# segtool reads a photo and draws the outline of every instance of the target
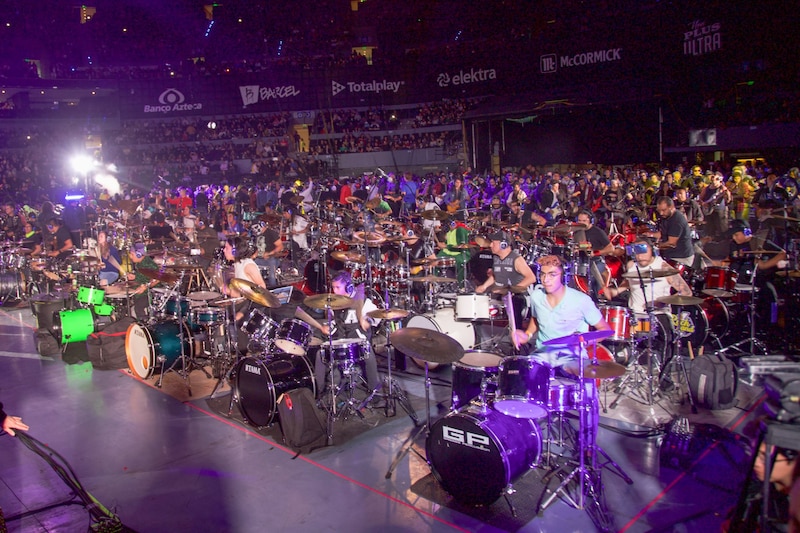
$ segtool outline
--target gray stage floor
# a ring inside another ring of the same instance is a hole
[[[368,411],[366,423],[354,417],[338,424],[333,445],[300,455],[280,443],[277,430],[259,430],[243,424],[239,415],[227,417],[227,396],[214,400],[199,396],[183,402],[123,371],[96,371],[88,363],[67,365],[58,357],[44,358],[35,353],[34,321],[28,308],[0,309],[0,396],[8,412],[22,416],[31,427],[30,434],[65,457],[86,490],[118,515],[126,526],[140,532],[182,531],[243,532],[268,531],[379,531],[383,533],[425,531],[499,531],[544,532],[593,531],[599,523],[614,531],[715,531],[735,501],[748,464],[749,444],[738,433],[759,409],[759,390],[742,386],[737,409],[692,415],[687,406],[667,398],[651,408],[628,399],[602,415],[598,441],[603,450],[634,482],[628,485],[612,466],[598,469],[600,482],[582,510],[557,497],[543,512],[538,507],[555,479],[544,466],[520,472],[512,484],[516,492],[490,505],[475,507],[460,504],[444,492],[425,461],[425,440],[419,437],[412,452],[402,458],[392,476],[385,477],[390,465],[416,427],[403,410],[388,419],[382,410]],[[10,531],[86,531],[90,515],[79,505],[57,505],[72,496],[51,468],[18,440],[5,435],[0,440],[0,502]],[[510,448],[492,459],[514,463],[520,447],[532,453],[542,449],[545,420],[530,422],[539,431],[519,445],[515,429],[493,412],[484,416],[484,426],[494,433],[496,448]],[[430,413],[435,425],[450,409],[449,367],[432,372]],[[410,396],[419,420],[425,420],[423,376],[415,367],[394,375]],[[663,424],[676,414],[687,415],[694,433],[689,437],[663,432]],[[466,481],[479,486],[486,482],[474,460],[455,466]],[[491,474],[503,475],[516,467],[512,464]]]

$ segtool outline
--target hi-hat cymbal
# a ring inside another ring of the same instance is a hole
[[[446,283],[457,282],[457,279],[453,278],[437,276],[423,276],[421,277],[416,277],[408,278],[413,282],[419,282],[442,283]]]
[[[445,334],[433,330],[415,327],[406,327],[391,333],[389,339],[392,345],[405,354],[432,363],[446,364],[456,362],[464,356],[464,348],[455,340]]]
[[[577,345],[581,343],[589,343],[604,339],[614,334],[614,332],[610,330],[595,330],[582,333],[576,333],[561,337],[548,340],[543,343],[545,345]]]
[[[166,283],[174,283],[179,279],[179,275],[169,272],[163,272],[159,270],[153,269],[139,268],[138,272],[151,279],[160,281]]]
[[[428,220],[437,220],[441,221],[449,218],[449,214],[443,210],[431,209],[433,210],[428,210],[420,212],[420,216]]]
[[[261,287],[250,281],[239,278],[234,278],[229,282],[230,287],[240,292],[244,297],[253,302],[267,307],[274,308],[280,307],[280,302],[276,296],[266,289]]]
[[[587,379],[606,379],[618,377],[624,375],[626,370],[624,366],[612,361],[604,361],[590,362],[586,361],[584,365],[583,372],[583,377]],[[580,365],[577,361],[564,366],[565,371],[576,376],[580,376]]]
[[[384,310],[381,309],[368,312],[367,315],[371,318],[385,320],[396,320],[405,318],[409,316],[410,312],[405,310],[399,309],[388,309]]]
[[[661,278],[679,274],[677,270],[669,268],[663,269],[641,269],[640,274],[645,281],[649,278]],[[635,271],[622,273],[622,277],[628,279],[639,279],[639,272]]]
[[[386,241],[386,237],[383,233],[375,231],[372,232],[358,231],[354,232],[352,236],[354,241],[361,242],[366,242],[369,244],[380,244]]]
[[[656,299],[656,302],[669,305],[685,306],[689,306],[702,304],[704,300],[701,298],[690,296],[685,296],[677,294],[663,297]]]
[[[216,307],[224,307],[237,304],[244,301],[246,299],[243,297],[232,297],[230,298],[225,298],[214,301],[208,304],[211,306]]]
[[[355,252],[336,250],[331,253],[331,258],[342,262],[346,262],[365,263],[367,258],[363,255]]]
[[[216,299],[221,297],[221,294],[216,292],[210,291],[199,291],[188,294],[188,299],[196,301],[207,301]]]
[[[350,308],[354,304],[355,300],[349,297],[341,295],[329,293],[324,293],[308,297],[304,300],[304,304],[315,309],[324,309],[329,308],[335,310]]]

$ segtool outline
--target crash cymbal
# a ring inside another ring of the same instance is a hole
[[[405,310],[399,309],[389,309],[385,310],[376,310],[368,312],[367,315],[371,318],[385,320],[396,320],[405,318],[409,316],[410,312]]]
[[[134,214],[139,204],[136,200],[119,200],[117,203],[117,208],[130,214]]]
[[[422,211],[420,214],[421,217],[428,220],[437,220],[441,221],[449,218],[449,214],[441,210],[434,209],[430,210]]]
[[[365,241],[369,244],[380,244],[386,241],[386,237],[383,233],[375,231],[371,232],[358,231],[354,232],[352,236],[354,241],[361,242],[365,242]]]
[[[486,248],[490,247],[491,243],[491,242],[488,238],[481,236],[476,236],[474,240],[477,245],[481,247]]]
[[[456,362],[464,356],[464,349],[457,341],[445,334],[433,330],[415,327],[406,327],[391,333],[389,339],[392,345],[405,354],[428,362],[444,364]]]
[[[423,276],[421,277],[413,277],[409,279],[413,282],[420,282],[427,283],[425,282],[436,283],[446,283],[457,282],[457,279],[453,278],[437,276]]]
[[[264,222],[271,223],[280,222],[281,218],[282,217],[278,214],[272,213],[264,213],[258,217],[259,220]]]
[[[587,343],[595,342],[611,336],[614,332],[610,330],[595,330],[582,333],[576,333],[561,337],[548,340],[543,343],[545,345],[577,345],[582,342]]]
[[[591,362],[587,361],[584,365],[583,372],[584,379],[606,379],[615,378],[624,375],[626,370],[624,366],[612,361],[603,361]],[[580,376],[580,367],[578,361],[564,366],[565,371],[576,376]]]
[[[324,309],[329,308],[335,310],[350,308],[354,304],[355,300],[346,296],[329,293],[325,293],[307,297],[304,301],[304,304],[315,309]]]
[[[656,299],[656,302],[669,305],[684,306],[689,306],[702,304],[704,300],[701,298],[690,296],[684,296],[677,294],[663,297]]]
[[[331,253],[331,258],[342,262],[346,262],[365,263],[367,258],[363,255],[355,252],[337,250]]]
[[[276,296],[266,289],[261,287],[250,281],[239,278],[234,278],[229,282],[230,287],[240,292],[244,297],[253,302],[266,307],[273,308],[280,307],[280,302]]]
[[[208,301],[217,299],[221,297],[221,294],[213,291],[199,291],[188,294],[188,299],[195,301]]]
[[[138,272],[151,279],[160,281],[168,284],[174,283],[179,279],[179,275],[169,272],[163,272],[159,270],[153,269],[139,268]]]
[[[660,278],[675,275],[679,273],[676,269],[667,268],[665,269],[640,269],[641,277],[646,281],[650,278]],[[622,273],[622,278],[638,280],[639,276],[639,272],[635,271],[629,272]]]
[[[207,304],[214,307],[225,307],[236,304],[242,302],[247,299],[243,297],[231,297],[229,298],[225,298],[214,301]]]

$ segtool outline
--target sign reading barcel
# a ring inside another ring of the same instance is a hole
[[[239,86],[242,101],[244,106],[256,104],[260,101],[274,100],[288,98],[300,95],[301,91],[292,85],[268,87],[256,85]]]
[[[203,106],[201,102],[186,102],[186,98],[182,92],[174,88],[168,88],[161,93],[158,98],[159,105],[144,105],[144,113],[165,113],[191,111],[201,111]]]

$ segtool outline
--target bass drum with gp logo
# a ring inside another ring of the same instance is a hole
[[[498,499],[509,485],[539,463],[542,441],[540,429],[534,420],[508,417],[492,409],[486,410],[482,406],[468,405],[434,423],[426,442],[426,455],[434,475],[445,490],[461,503],[469,505],[489,505]]]

